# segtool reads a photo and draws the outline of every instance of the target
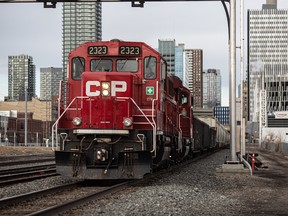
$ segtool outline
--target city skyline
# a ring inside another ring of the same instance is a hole
[[[228,72],[229,68],[227,23],[223,7],[221,2],[209,2],[169,3],[145,3],[144,8],[131,8],[131,3],[102,3],[102,17],[103,29],[102,39],[107,40],[118,38],[123,40],[144,41],[156,49],[158,39],[175,39],[177,43],[183,43],[187,49],[203,49],[203,69],[214,68],[219,68],[223,77],[222,84],[222,102],[223,106],[227,105],[229,97],[228,92],[229,87]],[[0,76],[1,80],[0,85],[3,90],[0,95],[0,101],[3,97],[8,95],[8,83],[7,79],[8,75],[8,55],[19,55],[24,53],[33,57],[36,70],[37,95],[39,96],[40,75],[39,71],[41,67],[62,67],[62,4],[57,3],[57,9],[44,9],[42,4],[15,4],[0,4],[0,15],[1,19],[0,24],[1,34],[0,39]],[[246,20],[247,9],[260,9],[267,0],[256,0],[258,1],[248,2],[244,1],[245,7],[244,16]],[[288,9],[288,1],[282,0],[278,0],[278,8],[284,9]],[[237,78],[239,84],[239,69],[237,65]],[[237,15],[239,12],[239,5],[237,5]],[[240,32],[237,28],[237,36]],[[239,23],[239,16],[236,21]],[[161,10],[161,16],[158,15]]]

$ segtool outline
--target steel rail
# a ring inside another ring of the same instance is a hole
[[[56,173],[56,169],[55,167],[51,169],[45,169],[34,171],[27,172],[23,173],[19,173],[17,174],[0,176],[0,186],[5,186],[18,183],[34,180],[44,178],[60,175]]]
[[[3,167],[16,165],[20,165],[34,163],[35,163],[53,162],[54,161],[55,163],[55,158],[53,157],[50,158],[36,159],[21,160],[11,161],[4,161],[0,162],[0,168],[1,166]]]
[[[55,215],[61,212],[63,212],[69,210],[78,206],[86,203],[92,201],[102,198],[112,193],[115,193],[127,188],[128,187],[133,183],[136,181],[128,181],[123,183],[122,183],[97,192],[94,192],[88,195],[84,196],[83,197],[68,201],[64,203],[47,208],[43,210],[39,211],[29,214],[29,216],[46,216]]]
[[[54,168],[56,167],[55,163],[51,163],[51,164],[40,165],[34,166],[28,166],[15,168],[11,168],[0,170],[0,179],[1,177],[1,176],[9,174],[18,174],[31,171],[35,171],[49,168]]]
[[[5,198],[1,199],[0,200],[0,205],[1,207],[9,205],[31,199],[37,197],[47,195],[53,193],[61,191],[59,190],[64,190],[69,189],[75,187],[81,183],[82,182],[78,182],[74,183],[69,183],[71,184],[62,185],[46,189],[32,192],[28,193]]]

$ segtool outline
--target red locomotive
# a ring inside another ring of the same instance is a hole
[[[65,176],[86,179],[122,179],[141,178],[163,164],[180,161],[188,155],[192,147],[193,127],[193,119],[191,107],[192,98],[189,90],[182,85],[182,81],[177,77],[167,73],[165,60],[159,53],[143,42],[130,42],[113,40],[105,42],[87,42],[70,52],[68,63],[68,78],[65,90],[66,98],[60,98],[59,107],[59,117],[54,126],[53,130],[59,134],[56,138],[61,150],[55,152],[57,172]]]

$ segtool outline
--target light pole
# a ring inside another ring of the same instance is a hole
[[[243,87],[244,83],[244,27],[244,0],[241,0],[240,3],[240,83],[241,91],[240,95],[241,101],[240,118],[241,122],[240,139],[240,145],[241,161],[242,161],[244,153],[246,152],[245,147],[245,140],[246,130],[245,128],[246,122],[244,114],[244,89]]]
[[[25,138],[24,143],[25,141],[25,146],[27,146],[27,86],[25,86]]]
[[[230,120],[230,143],[231,161],[237,161],[236,152],[236,0],[230,0],[230,31],[229,52],[230,65],[229,82],[229,90]]]

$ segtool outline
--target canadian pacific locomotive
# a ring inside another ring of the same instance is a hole
[[[113,40],[105,42],[86,42],[75,49],[69,54],[67,67],[68,76],[67,83],[62,91],[66,93],[64,97],[59,97],[58,111],[59,118],[52,127],[54,139],[61,150],[55,151],[57,172],[64,176],[85,179],[129,179],[142,178],[145,174],[150,173],[156,168],[171,162],[176,163],[182,160],[193,152],[194,145],[193,140],[193,115],[191,107],[192,98],[189,90],[184,86],[179,78],[168,73],[165,60],[159,53],[143,42],[130,42]]]

